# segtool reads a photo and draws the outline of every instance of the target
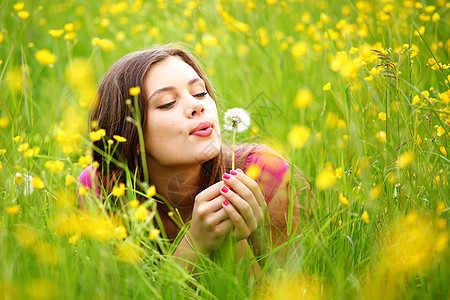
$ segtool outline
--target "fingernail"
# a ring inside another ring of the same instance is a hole
[[[227,206],[229,205],[229,202],[226,200],[224,200],[223,203],[226,207]]]
[[[228,188],[224,186],[221,188],[222,192],[227,193],[228,192]]]
[[[231,178],[229,174],[225,173],[223,175],[224,180],[225,179],[230,179]]]
[[[237,175],[238,173],[236,171],[232,170],[230,172],[231,175]]]

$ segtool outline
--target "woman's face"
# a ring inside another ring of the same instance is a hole
[[[150,166],[157,164],[164,167],[188,167],[200,164],[209,160],[218,155],[221,146],[217,109],[215,102],[207,92],[205,84],[193,68],[178,57],[171,56],[166,59],[153,65],[149,71],[145,80],[145,87],[148,97],[147,121],[144,125],[144,136],[145,146],[148,162]]]

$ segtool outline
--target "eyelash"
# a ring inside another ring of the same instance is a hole
[[[170,108],[174,105],[176,101],[173,101],[158,107],[160,109],[166,109]],[[201,98],[205,97],[208,93],[209,92],[204,92],[194,95],[194,97],[198,97]]]

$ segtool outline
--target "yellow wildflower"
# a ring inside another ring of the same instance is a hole
[[[261,173],[261,168],[256,164],[253,164],[249,165],[245,172],[246,175],[252,179],[255,180],[258,178]]]
[[[29,143],[27,142],[20,144],[17,151],[19,152],[23,152],[27,150],[28,150],[29,146]]]
[[[379,141],[383,143],[386,142],[386,132],[384,131],[379,131],[376,135],[376,137]]]
[[[331,187],[335,184],[336,180],[335,172],[334,172],[328,168],[323,170],[316,176],[316,184],[318,188],[318,189],[323,190],[329,189]]]
[[[0,128],[6,128],[4,127],[8,126],[9,122],[9,118],[5,117],[1,117],[3,118],[0,118]]]
[[[369,195],[370,199],[372,199],[373,200],[378,198],[381,194],[382,190],[382,186],[379,184],[375,184],[371,189]]]
[[[305,126],[298,125],[294,125],[289,132],[287,138],[289,143],[296,148],[299,149],[303,148],[306,142],[307,142],[311,135],[311,131],[309,127]]]
[[[366,223],[369,223],[370,222],[369,217],[369,213],[368,215],[367,211],[364,211],[362,215],[361,216],[362,220]]]
[[[414,157],[414,153],[411,151],[407,151],[398,157],[397,162],[397,167],[401,168],[405,168],[406,167],[413,161]]]
[[[387,5],[383,7],[383,11],[386,13],[390,13],[393,12],[394,8],[395,7],[391,4],[387,4]]]
[[[350,54],[354,54],[358,52],[359,50],[359,48],[353,47],[351,47],[349,51]]]
[[[416,36],[421,36],[419,35],[423,36],[425,32],[425,27],[423,26],[422,25],[419,29],[414,32],[415,37]]]
[[[46,186],[45,185],[42,179],[38,177],[33,177],[32,182],[32,186],[37,189],[42,189]]]
[[[90,139],[95,142],[101,140],[106,134],[106,133],[105,129],[100,129],[96,131],[91,131],[89,134]]]
[[[328,82],[323,86],[322,90],[323,88],[323,91],[330,91],[331,89],[331,84],[332,83]]]
[[[149,187],[146,192],[146,195],[151,198],[151,197],[155,196],[156,192],[156,187],[153,185]]]
[[[19,17],[24,20],[27,19],[30,15],[31,14],[27,11],[19,11],[18,14]]]
[[[248,46],[244,44],[240,44],[238,47],[238,53],[240,56],[244,56],[248,54],[249,50]]]
[[[385,119],[386,121],[386,113],[382,112],[381,111],[378,115],[378,117],[379,119],[384,121]]]
[[[139,86],[135,86],[137,87],[132,87],[129,89],[129,93],[131,96],[135,96],[139,95],[141,91]]]
[[[13,8],[14,10],[19,11],[23,10],[24,6],[24,2],[19,2],[15,4],[14,3]]]
[[[436,22],[435,23],[439,21],[440,19],[440,15],[436,12],[432,15],[431,20],[432,18],[432,22]]]
[[[118,197],[123,196],[125,193],[126,187],[124,183],[120,183],[119,186],[114,186],[112,191],[112,195]]]
[[[440,125],[437,129],[437,136],[439,136],[439,137],[443,135],[444,135],[445,131],[443,127],[441,126]]]
[[[294,58],[300,58],[305,56],[307,52],[308,47],[306,42],[302,41],[299,41],[293,45],[291,51]]]
[[[373,76],[372,75],[368,75],[370,76],[364,77],[364,79],[365,81],[370,82],[373,80]]]
[[[133,265],[138,263],[143,253],[142,249],[138,246],[128,241],[125,241],[118,246],[117,251],[117,257],[121,262]]]
[[[335,170],[335,174],[338,179],[341,179],[343,175],[343,168],[341,167],[336,169]]]
[[[79,235],[77,234],[75,234],[71,236],[68,241],[70,245],[71,244],[76,244],[79,239]]]
[[[443,155],[446,156],[447,154],[446,148],[444,146],[440,146],[440,150]]]
[[[449,235],[448,232],[442,232],[437,236],[435,245],[435,249],[437,253],[443,253],[444,251],[448,246]]]
[[[297,108],[304,108],[308,106],[309,106],[313,99],[313,96],[311,92],[308,88],[303,88],[298,90],[296,96],[294,100],[294,106]]]
[[[87,193],[87,188],[83,186],[79,186],[81,187],[78,187],[78,194],[81,196],[85,196]]]
[[[341,193],[340,195],[339,193],[339,201],[345,206],[347,206],[349,203],[348,199]]]
[[[159,235],[160,234],[160,230],[158,229],[154,229],[150,231],[149,234],[149,239],[152,241],[156,239]]]
[[[57,160],[59,161],[48,161],[44,164],[44,168],[45,167],[53,171],[58,173],[62,171],[64,168],[64,163],[65,162]]]
[[[20,206],[19,205],[16,205],[12,206],[6,207],[6,212],[11,215],[16,215],[18,214],[20,210]]]
[[[15,183],[18,184],[22,184],[23,180],[23,175],[20,173],[16,173],[15,176]]]
[[[113,135],[113,138],[117,140],[119,142],[126,142],[127,140],[127,139],[121,136],[117,135]]]
[[[249,25],[243,22],[237,21],[234,24],[235,28],[240,31],[242,32],[246,32],[250,29]]]
[[[40,49],[42,50],[38,50],[35,54],[35,58],[40,64],[48,66],[49,65],[53,65],[57,60],[57,59],[56,55],[51,53],[49,50],[45,49]]]
[[[64,25],[64,29],[66,32],[70,32],[74,30],[74,24],[72,23],[67,23]]]
[[[202,44],[206,46],[217,46],[218,44],[218,39],[214,36],[210,34],[204,34],[201,39]]]
[[[65,145],[65,146],[62,147],[62,149],[63,153],[68,154],[72,153],[74,149],[73,148],[73,147]]]
[[[50,29],[48,32],[52,37],[56,38],[60,37],[64,33],[64,29]]]
[[[138,207],[139,205],[139,201],[135,199],[135,200],[130,201],[129,204],[131,207]]]
[[[430,13],[434,11],[436,7],[432,5],[428,5],[430,6],[427,6],[423,9],[428,13]]]
[[[68,41],[74,40],[76,37],[77,36],[75,32],[68,32],[68,33],[64,35],[64,39]]]
[[[91,162],[91,157],[88,153],[87,155],[83,156],[80,157],[77,163],[78,166],[85,167]]]
[[[140,204],[134,213],[134,217],[139,220],[145,221],[148,217],[150,214],[149,210],[143,206],[141,205]]]
[[[121,226],[116,227],[114,230],[114,236],[118,239],[122,239],[122,240],[126,238],[127,236],[127,231],[125,227],[121,225]]]

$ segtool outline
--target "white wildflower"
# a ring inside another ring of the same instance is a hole
[[[245,110],[241,108],[234,108],[227,110],[224,115],[224,129],[230,131],[243,132],[249,128],[250,124],[250,117],[249,113]]]

